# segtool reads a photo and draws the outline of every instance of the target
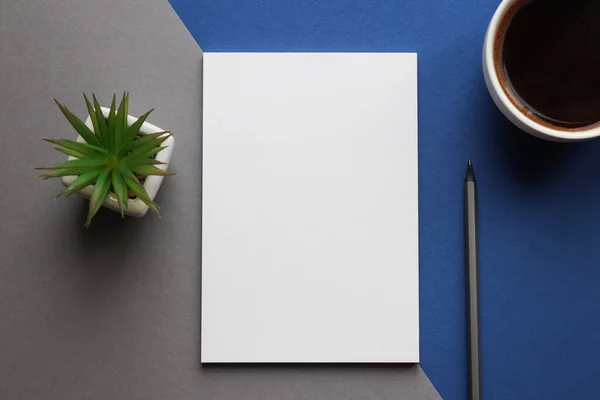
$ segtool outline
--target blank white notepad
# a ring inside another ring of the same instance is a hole
[[[201,362],[358,362],[419,362],[417,111],[417,54],[379,53],[204,53],[203,126],[202,315]]]

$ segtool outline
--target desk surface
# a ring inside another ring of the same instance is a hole
[[[304,1],[280,0],[215,0],[211,1],[171,0],[174,7],[204,51],[416,51],[419,55],[419,96],[421,336],[421,365],[444,399],[466,399],[465,296],[462,226],[462,182],[467,159],[474,159],[479,184],[481,313],[483,395],[489,399],[540,399],[595,398],[600,392],[600,340],[597,333],[600,328],[600,234],[600,183],[597,175],[600,167],[600,141],[570,145],[548,143],[526,136],[508,123],[495,108],[486,91],[481,70],[481,49],[485,31],[499,0],[318,0]]]
[[[418,366],[240,366],[201,368],[200,363],[200,222],[201,164],[201,51],[166,0],[106,0],[90,2],[75,0],[0,1],[0,147],[3,151],[0,163],[3,178],[0,216],[0,399],[48,400],[117,399],[313,400],[352,399],[436,399],[440,398]],[[176,139],[172,168],[178,176],[166,179],[156,200],[161,207],[162,220],[150,215],[140,220],[120,220],[118,214],[101,209],[88,230],[83,228],[87,203],[77,196],[52,200],[62,186],[58,180],[39,181],[33,167],[55,163],[60,155],[40,138],[75,135],[52,101],[55,96],[81,116],[86,113],[81,92],[96,92],[105,103],[111,93],[130,90],[132,116],[156,107],[150,121],[173,132]]]

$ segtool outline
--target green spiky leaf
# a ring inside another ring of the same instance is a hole
[[[114,153],[115,145],[115,138],[116,134],[115,129],[115,122],[116,118],[115,114],[116,102],[116,95],[113,96],[110,109],[109,114],[107,121],[107,148],[110,153]]]
[[[91,145],[87,143],[84,143],[66,139],[43,139],[46,141],[63,147],[77,152],[83,154],[88,157],[93,158],[105,157],[109,154],[108,151],[100,147]]]
[[[73,127],[84,139],[88,143],[94,145],[101,145],[97,138],[94,134],[82,121],[69,111],[66,107],[61,104],[58,100],[54,99],[59,108],[70,123]]]
[[[70,149],[64,148],[60,146],[56,146],[55,149],[60,152],[75,158],[85,158],[86,156],[84,154],[74,151]]]
[[[128,110],[127,102],[128,102],[126,93],[124,93],[115,118],[115,136],[114,134],[115,146],[114,144],[115,151],[122,148],[123,135],[127,126],[127,108]]]
[[[100,143],[102,143],[102,138],[101,134],[96,113],[93,107],[85,93],[83,94],[86,105],[87,110],[94,129],[94,133]]]
[[[150,141],[158,138],[164,135],[170,135],[170,132],[166,131],[162,131],[164,132],[159,132],[143,136],[139,138],[136,138],[129,143],[128,145],[124,146],[119,155],[124,155],[134,150],[140,146],[145,144]]]
[[[126,140],[125,135],[127,132],[129,126],[128,123],[129,101],[129,93],[125,91],[124,96],[125,103],[124,106],[124,117],[123,124],[122,139],[121,144],[123,147],[126,143]],[[118,150],[120,147],[116,149]]]
[[[139,156],[139,157],[124,159],[121,163],[130,167],[140,165],[162,165],[166,163],[162,162],[159,161],[154,158],[143,156]]]
[[[111,183],[111,172],[112,168],[105,168],[98,176],[96,181],[91,195],[87,219],[85,226],[89,227],[90,224],[93,217],[97,212],[110,191]]]
[[[151,139],[144,143],[138,146],[130,153],[128,157],[135,158],[144,155],[151,150],[158,147],[171,136],[168,134],[152,139]]]
[[[96,114],[96,122],[97,120],[99,130],[98,135],[101,139],[102,144],[105,146],[107,145],[106,140],[108,127],[107,126],[106,120],[102,112],[101,107],[95,95],[96,94],[92,94],[94,105],[94,110]]]
[[[39,175],[39,177],[44,179],[60,177],[67,176],[78,176],[91,170],[88,168],[66,168],[62,169],[51,170],[43,174]]]
[[[80,191],[86,187],[95,183],[99,175],[103,171],[100,169],[96,169],[98,170],[93,170],[85,172],[80,175],[60,194],[56,197],[63,195],[69,196],[76,192]]]
[[[68,168],[79,168],[77,167],[92,169],[96,169],[101,167],[108,166],[109,161],[103,158],[84,158],[80,159],[76,159],[56,164],[53,166],[36,168],[43,170],[61,169]]]
[[[128,198],[127,190],[127,186],[118,168],[114,168],[112,174],[112,186],[119,205],[121,216],[124,217],[124,211],[127,206]]]
[[[154,109],[152,109],[137,119],[132,125],[128,127],[124,135],[123,142],[126,147],[130,142],[134,140],[144,122]],[[123,153],[123,149],[119,149],[119,153]]]
[[[156,205],[152,200],[143,186],[132,171],[124,167],[120,166],[119,169],[123,176],[125,182],[131,191],[151,209],[157,214],[159,214],[158,209]]]
[[[148,157],[153,157],[155,156],[161,151],[168,147],[169,146],[161,146],[154,148],[143,154],[143,156]]]
[[[159,168],[153,165],[129,165],[130,170],[138,174],[148,176],[152,175],[165,176],[172,176],[173,174],[169,172]]]

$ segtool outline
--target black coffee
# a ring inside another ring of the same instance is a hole
[[[527,112],[550,124],[573,129],[595,124],[600,122],[600,0],[526,0],[516,5],[514,17],[508,23],[505,33],[502,51],[505,73],[519,102],[525,107]]]

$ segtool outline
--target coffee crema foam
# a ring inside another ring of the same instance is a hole
[[[600,0],[521,0],[511,5],[503,16],[493,42],[493,59],[495,71],[503,91],[510,101],[524,116],[541,125],[552,129],[570,132],[586,131],[600,126]]]

